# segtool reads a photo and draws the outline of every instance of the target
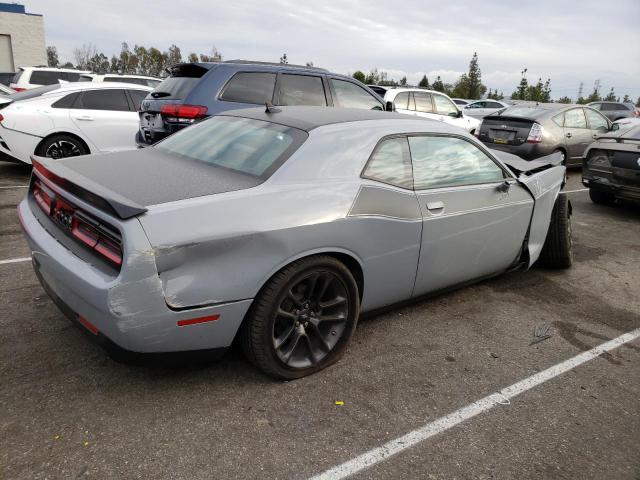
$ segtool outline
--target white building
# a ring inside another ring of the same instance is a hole
[[[14,72],[19,67],[46,65],[47,61],[43,16],[39,14],[26,13],[24,5],[12,3],[0,3],[0,72]]]

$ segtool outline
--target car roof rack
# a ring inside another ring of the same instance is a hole
[[[264,65],[272,66],[300,68],[314,70],[323,71],[327,72],[328,70],[320,67],[292,64],[286,64],[275,62],[256,61],[248,60],[235,59],[233,60],[226,60],[217,63],[249,64]]]

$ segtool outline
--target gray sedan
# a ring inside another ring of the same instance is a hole
[[[43,286],[64,313],[112,351],[161,352],[226,349],[238,334],[247,357],[263,371],[277,378],[294,379],[326,367],[341,357],[354,331],[359,314],[519,268],[528,269],[538,260],[550,267],[565,268],[571,264],[570,209],[566,196],[559,194],[566,174],[558,155],[528,163],[510,154],[491,151],[463,130],[438,122],[382,112],[314,107],[266,107],[227,112],[176,133],[155,146],[141,150],[55,160],[36,157],[29,193],[19,207],[19,217],[32,251],[34,269]]]

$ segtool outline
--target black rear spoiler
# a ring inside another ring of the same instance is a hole
[[[525,160],[520,157],[510,153],[492,149],[491,152],[499,159],[513,170],[516,174],[520,175],[521,174],[530,175],[549,168],[561,165],[563,160],[562,154],[557,152],[532,160]]]
[[[33,173],[50,181],[77,197],[98,209],[122,219],[131,218],[146,212],[146,208],[112,191],[66,167],[63,162],[54,159],[36,156],[30,156],[34,168]]]

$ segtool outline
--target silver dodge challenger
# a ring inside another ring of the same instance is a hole
[[[33,267],[44,289],[67,316],[112,350],[138,353],[225,350],[237,336],[249,360],[269,375],[283,379],[299,378],[329,366],[343,355],[361,313],[517,269],[529,269],[536,261],[550,268],[567,268],[571,263],[570,204],[561,190],[566,178],[559,154],[528,162],[507,153],[492,151],[464,131],[440,122],[384,112],[316,107],[266,107],[225,112],[177,133],[148,149],[55,160],[36,157],[28,194],[17,209],[32,253]]]

